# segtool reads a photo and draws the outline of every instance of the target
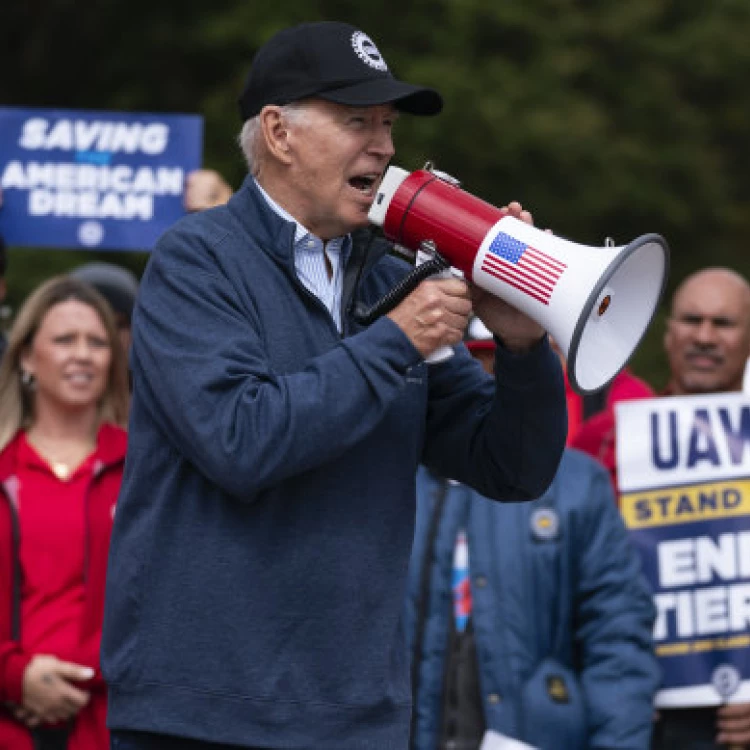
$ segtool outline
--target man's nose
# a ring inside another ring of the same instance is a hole
[[[371,151],[388,159],[392,158],[395,153],[392,136],[390,129],[383,129],[374,135],[369,146]]]
[[[711,320],[704,320],[695,328],[695,339],[702,344],[707,345],[714,344],[716,340],[716,330]]]

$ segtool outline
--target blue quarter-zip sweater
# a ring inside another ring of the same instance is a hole
[[[355,244],[347,269],[342,304],[344,327],[341,335],[325,307],[296,278],[292,253],[294,227],[269,210],[251,179],[225,206],[185,218],[161,238],[145,272],[134,317],[132,360],[134,390],[125,474],[112,537],[102,652],[103,671],[110,686],[109,726],[250,746],[304,750],[403,750],[407,744],[410,709],[408,657],[399,623],[414,527],[416,467],[420,461],[497,499],[522,500],[540,496],[553,477],[565,440],[565,407],[561,369],[546,340],[525,356],[498,351],[496,387],[462,347],[450,361],[428,368],[403,332],[387,317],[360,331],[348,313],[353,302],[373,303],[405,275],[405,264],[385,254],[379,243]]]

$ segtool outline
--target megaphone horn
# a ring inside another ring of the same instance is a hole
[[[646,234],[623,246],[594,247],[577,244],[529,225],[461,189],[455,179],[429,168],[410,173],[398,167],[388,167],[368,215],[371,222],[381,227],[387,239],[415,251],[426,241],[433,242],[441,256],[476,285],[509,303],[539,323],[554,339],[566,357],[568,377],[573,389],[584,395],[605,387],[624,367],[641,340],[654,315],[666,281],[669,259],[668,243],[658,234]]]

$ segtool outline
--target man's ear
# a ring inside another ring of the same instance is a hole
[[[260,111],[260,124],[265,142],[269,155],[285,164],[291,163],[292,155],[289,134],[289,123],[283,115],[280,107],[273,105],[267,105]]]

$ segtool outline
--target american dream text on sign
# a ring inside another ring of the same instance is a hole
[[[83,218],[139,219],[147,222],[154,216],[154,196],[181,196],[184,184],[184,173],[181,168],[140,166],[135,168],[129,165],[101,166],[89,164],[20,162],[12,160],[0,174],[0,188],[28,191],[28,214],[35,217],[44,216]]]
[[[566,268],[566,264],[516,239],[501,231],[493,240],[481,265],[481,270],[526,294],[547,306],[551,296],[560,277]]]

